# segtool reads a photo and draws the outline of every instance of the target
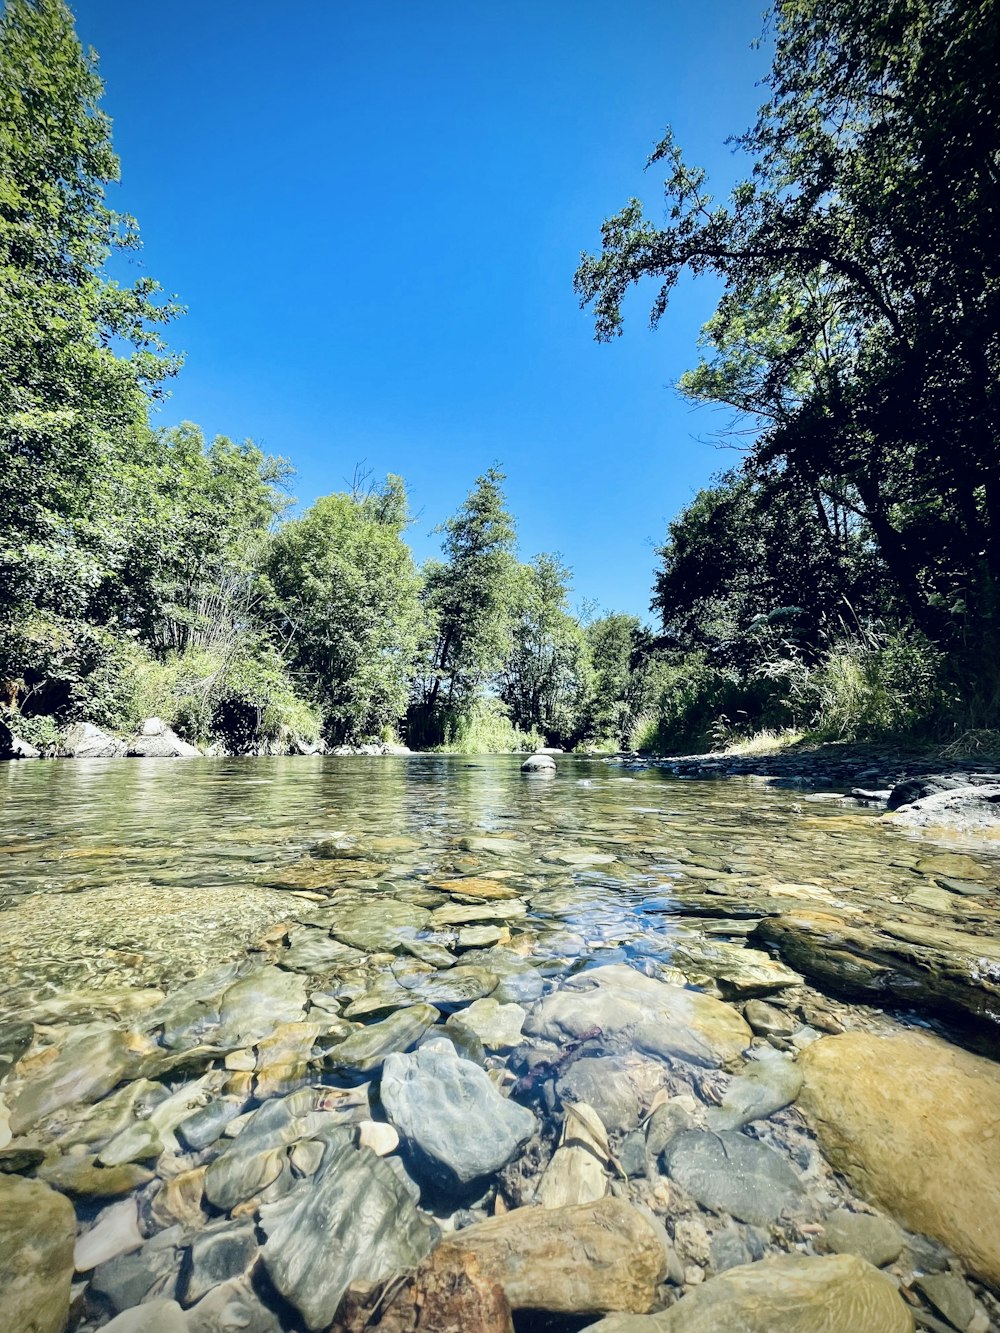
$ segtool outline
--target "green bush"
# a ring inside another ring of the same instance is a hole
[[[815,698],[812,728],[818,739],[855,739],[891,735],[904,737],[928,734],[939,730],[953,699],[946,682],[944,654],[915,630],[898,629],[892,631],[870,630],[834,644],[803,686],[803,691]]]
[[[543,739],[535,729],[529,732],[520,730],[514,725],[500,700],[493,698],[476,700],[471,708],[447,716],[444,723],[444,740],[437,748],[449,752],[468,754],[483,754],[533,751],[543,744]]]

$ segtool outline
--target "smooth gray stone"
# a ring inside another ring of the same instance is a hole
[[[213,1288],[249,1272],[256,1259],[259,1249],[254,1224],[248,1220],[208,1229],[194,1238],[182,1271],[178,1293],[184,1305],[191,1305],[203,1298]]]
[[[95,1270],[91,1280],[91,1290],[106,1301],[115,1312],[126,1311],[152,1297],[173,1299],[182,1260],[183,1228],[175,1226],[155,1236],[139,1250],[116,1258],[100,1266]]]
[[[671,1177],[706,1208],[731,1215],[741,1221],[762,1225],[775,1221],[785,1211],[801,1207],[805,1196],[804,1188],[791,1167],[770,1148],[737,1132],[725,1131],[718,1133],[689,1130],[677,1134],[663,1151],[663,1160]]]
[[[729,1227],[713,1235],[710,1242],[711,1270],[715,1273],[720,1273],[732,1268],[744,1265],[751,1262],[754,1256],[745,1242],[741,1233],[736,1227]]]
[[[801,1090],[803,1079],[801,1071],[793,1061],[775,1053],[747,1063],[740,1075],[734,1078],[726,1090],[721,1105],[709,1108],[706,1119],[710,1128],[718,1130],[736,1129],[755,1120],[766,1118],[795,1101]]]
[[[330,936],[327,930],[308,927],[297,927],[290,932],[290,947],[279,957],[282,967],[309,973],[324,972],[346,964],[356,963],[360,961],[357,951]]]
[[[646,1174],[647,1155],[645,1133],[640,1130],[635,1130],[625,1136],[618,1152],[618,1160],[627,1177],[631,1179],[641,1177]]]
[[[556,765],[554,760],[551,756],[546,754],[537,753],[532,755],[521,764],[521,772],[529,774],[554,774],[556,770]]]
[[[694,1120],[690,1111],[678,1100],[672,1099],[657,1108],[650,1117],[646,1129],[646,1143],[648,1156],[655,1161],[666,1146],[680,1133],[694,1128]]]
[[[574,1062],[557,1082],[556,1089],[562,1101],[584,1102],[593,1107],[609,1132],[625,1131],[637,1127],[640,1111],[639,1098],[629,1079],[629,1067],[626,1059],[611,1057],[584,1057]]]
[[[411,1049],[440,1018],[439,1011],[428,1004],[416,1003],[398,1011],[381,1022],[371,1024],[355,1032],[329,1050],[325,1059],[326,1067],[334,1069],[355,1069],[364,1072],[376,1071],[389,1055]]]
[[[179,1305],[173,1299],[157,1299],[123,1311],[104,1326],[102,1333],[189,1333],[189,1326]]]
[[[485,1072],[469,1061],[460,1059],[449,1041],[431,1041],[410,1055],[391,1055],[385,1063],[381,1088],[382,1102],[389,1120],[405,1140],[419,1170],[435,1184],[448,1188],[461,1187],[494,1173],[511,1160],[537,1129],[533,1113],[501,1096]]]
[[[177,1134],[185,1146],[194,1151],[200,1151],[215,1142],[222,1134],[227,1124],[243,1112],[247,1102],[243,1098],[222,1097],[213,1099],[178,1125]]]
[[[77,1103],[95,1103],[114,1089],[135,1063],[125,1034],[112,1028],[99,1031],[69,1032],[54,1059],[41,1072],[25,1081],[16,1095],[6,1094],[10,1110],[10,1128],[15,1135],[22,1134],[56,1110]]]
[[[260,1224],[267,1238],[262,1251],[262,1260],[276,1289],[297,1308],[309,1330],[326,1329],[332,1321],[348,1284],[358,1279],[374,1283],[415,1267],[430,1252],[437,1230],[418,1213],[401,1182],[387,1164],[368,1150],[331,1136],[318,1175],[302,1182],[281,1201],[261,1207]]]
[[[405,942],[427,927],[431,915],[428,909],[390,898],[380,897],[375,900],[346,908],[332,915],[330,933],[341,942],[366,952],[400,952]]]
[[[216,1287],[186,1312],[185,1333],[283,1333],[283,1326],[278,1316],[261,1302],[253,1288],[251,1278],[242,1278],[229,1281]]]
[[[824,1239],[827,1246],[836,1253],[851,1253],[863,1258],[876,1267],[882,1267],[895,1261],[899,1256],[905,1242],[904,1234],[894,1221],[888,1218],[841,1209],[830,1214],[824,1221]]]
[[[459,1009],[491,994],[497,987],[499,979],[495,973],[474,965],[463,965],[434,973],[426,973],[410,978],[401,979],[401,984],[411,994],[445,1012]]]
[[[956,1329],[963,1332],[968,1328],[976,1313],[976,1303],[972,1291],[961,1277],[953,1273],[920,1275],[916,1279],[916,1285],[934,1309]]]
[[[125,756],[126,742],[111,736],[90,722],[81,722],[72,725],[63,738],[58,751],[61,756],[81,759],[96,758],[116,758]]]
[[[323,1109],[323,1091],[306,1087],[284,1098],[270,1100],[257,1110],[241,1132],[208,1167],[205,1179],[205,1196],[212,1205],[227,1212],[239,1203],[255,1196],[290,1172],[289,1152],[297,1141],[340,1130],[349,1138],[349,1128],[354,1120],[370,1118],[366,1100],[362,1098],[354,1107]]]

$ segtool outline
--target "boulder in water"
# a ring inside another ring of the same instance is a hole
[[[855,1188],[910,1229],[937,1238],[961,1257],[972,1273],[993,1284],[1000,1284],[1000,1157],[997,1152],[997,1130],[1000,1125],[1000,1070],[992,1061],[969,1053],[927,1033],[908,1031],[886,1036],[855,1032],[818,1039],[799,1058],[805,1082],[798,1103],[814,1127],[827,1159],[850,1179]]]
[[[41,1182],[0,1174],[0,1309],[3,1315],[3,1326],[18,1333],[62,1333],[68,1321],[75,1235],[75,1217],[73,1208],[63,1196]]]

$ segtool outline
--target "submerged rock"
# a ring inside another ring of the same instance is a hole
[[[476,1000],[461,1011],[461,1023],[474,1031],[486,1049],[495,1051],[508,1050],[520,1044],[522,1027],[526,1017],[526,1009],[515,1003],[503,1004],[490,997]]]
[[[74,1033],[72,1028],[63,1043],[56,1051],[54,1057],[36,1073],[31,1074],[22,1081],[16,1095],[7,1094],[10,1111],[10,1128],[15,1135],[22,1134],[57,1109],[80,1102],[89,1103],[98,1101],[117,1086],[135,1062],[125,1034],[114,1029]]]
[[[463,1187],[492,1174],[508,1163],[536,1130],[536,1119],[530,1111],[502,1097],[486,1073],[472,1062],[459,1058],[450,1042],[441,1039],[430,1041],[412,1054],[391,1054],[385,1061],[380,1094],[388,1118],[401,1135],[423,1174],[434,1184],[448,1188]]]
[[[736,1132],[726,1131],[712,1134],[691,1129],[675,1135],[664,1150],[663,1159],[670,1176],[704,1207],[731,1215],[744,1222],[763,1225],[776,1221],[783,1212],[800,1209],[805,1199],[805,1191],[797,1175],[782,1157],[762,1143]]]
[[[625,964],[613,964],[588,970],[568,980],[559,990],[544,998],[531,1012],[524,1026],[524,1033],[560,1044],[597,1037],[606,1049],[621,1051],[633,1048],[663,1058],[676,1056],[705,1066],[716,1066],[737,1058],[753,1039],[749,1027],[733,1008],[709,996],[646,976]]]
[[[716,1130],[733,1130],[758,1119],[766,1119],[779,1110],[795,1101],[802,1087],[802,1075],[796,1064],[784,1057],[773,1052],[755,1061],[750,1061],[726,1089],[720,1106],[709,1108],[706,1119],[710,1128]]]
[[[132,1309],[125,1310],[105,1325],[102,1333],[189,1333],[189,1325],[180,1306],[173,1299],[155,1299]]]
[[[995,1024],[1000,1014],[1000,943],[996,939],[927,922],[909,920],[849,921],[831,912],[798,910],[758,922],[753,935],[775,945],[797,969],[847,994],[884,1004],[890,996],[903,1002],[951,1011]]]
[[[619,1199],[605,1198],[595,1203],[555,1209],[524,1208],[467,1228],[444,1240],[433,1257],[438,1264],[459,1263],[468,1256],[474,1257],[483,1276],[499,1283],[512,1309],[530,1309],[572,1314],[602,1313],[611,1310],[643,1312],[649,1310],[667,1266],[665,1236],[648,1216]]]
[[[396,899],[379,896],[376,900],[346,908],[337,913],[331,924],[331,933],[335,939],[356,949],[368,952],[399,952],[406,942],[427,926],[431,914],[428,909]]]
[[[387,1163],[366,1149],[354,1147],[348,1138],[333,1134],[325,1142],[323,1162],[315,1177],[299,1184],[282,1201],[261,1207],[260,1224],[267,1238],[261,1257],[274,1286],[297,1308],[309,1330],[327,1329],[332,1321],[348,1284],[357,1280],[374,1283],[414,1267],[430,1252],[435,1229],[418,1214],[407,1192]]]
[[[329,1068],[355,1069],[364,1072],[376,1071],[391,1054],[409,1051],[433,1027],[440,1017],[438,1010],[427,1004],[416,1003],[397,1011],[381,1022],[371,1024],[355,1032],[332,1048],[327,1054],[326,1063]]]
[[[902,1251],[905,1238],[900,1228],[890,1218],[840,1209],[832,1213],[825,1219],[823,1241],[832,1252],[858,1255],[877,1268],[896,1261]]]
[[[77,1239],[74,1251],[74,1266],[78,1272],[86,1272],[111,1259],[140,1247],[144,1239],[139,1229],[136,1199],[127,1199],[106,1209],[93,1226]]]
[[[996,1064],[923,1032],[907,1031],[884,1037],[858,1032],[818,1039],[799,1058],[805,1081],[799,1103],[815,1129],[824,1152],[834,1167],[847,1175],[856,1189],[913,1230],[932,1236],[950,1247],[976,1275],[993,1284],[1000,1284],[1000,1161],[995,1144],[1000,1117],[1000,1071]]]
[[[731,1269],[689,1293],[667,1311],[647,1318],[611,1317],[589,1327],[592,1333],[813,1333],[912,1333],[913,1319],[891,1280],[855,1256],[816,1257],[784,1256]]]
[[[14,1176],[0,1176],[0,1311],[4,1327],[19,1333],[62,1333],[68,1321],[71,1285],[74,1267],[75,1217],[73,1209],[66,1199],[43,1183]]]
[[[240,1203],[255,1196],[283,1176],[291,1177],[290,1154],[295,1143],[369,1118],[366,1092],[342,1092],[306,1087],[284,1098],[269,1101],[256,1111],[241,1132],[208,1167],[204,1184],[206,1198],[217,1208],[227,1212]]]

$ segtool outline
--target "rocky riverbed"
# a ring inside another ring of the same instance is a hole
[[[998,1065],[1000,862],[991,845],[955,834],[945,846],[862,805],[746,778],[720,783],[560,758],[554,778],[521,775],[518,761],[415,758],[210,761],[11,766],[2,818],[0,893],[8,965],[0,982],[0,1306],[5,1326],[41,1333],[213,1333],[217,1330],[425,1333],[601,1329],[608,1333],[841,1333],[1000,1329],[1000,1069]]]

